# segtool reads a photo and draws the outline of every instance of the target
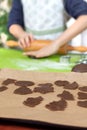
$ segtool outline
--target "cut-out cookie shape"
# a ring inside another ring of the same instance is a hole
[[[78,106],[82,107],[87,108],[87,101],[78,101],[77,104]]]
[[[17,86],[21,86],[23,87],[26,86],[24,87],[29,86],[33,86],[35,83],[31,81],[19,81],[15,82],[16,87]]]
[[[72,82],[74,83],[66,84],[68,85],[64,86],[64,89],[68,89],[73,90],[77,89],[79,86],[77,82]]]
[[[63,93],[62,94],[58,94],[57,96],[63,98],[65,100],[74,100],[74,96],[69,92],[67,91],[63,91]]]
[[[44,106],[46,107],[46,108],[52,111],[64,111],[67,106],[67,102],[63,99],[62,99],[58,101],[54,101]]]
[[[87,93],[79,92],[78,93],[78,99],[83,100],[83,99],[87,99]]]
[[[15,83],[16,80],[15,79],[11,79],[9,78],[5,80],[2,82],[2,85],[7,85]]]
[[[0,86],[0,92],[2,92],[8,89],[6,86]]]
[[[17,89],[13,92],[16,94],[22,95],[31,94],[32,92],[33,91],[29,88],[25,87],[21,87]]]
[[[36,92],[38,92],[44,94],[51,92],[54,92],[54,88],[52,86],[54,85],[50,83],[46,83],[45,84],[41,84],[37,85],[41,87],[35,87],[33,91]]]
[[[65,81],[61,80],[58,80],[54,82],[55,85],[60,86],[65,86],[69,84],[69,81],[63,80]]]
[[[35,97],[33,97],[25,99],[27,100],[22,103],[25,105],[31,107],[35,107],[35,106],[40,104],[43,100],[44,99],[40,96],[38,97],[33,98]]]
[[[87,92],[87,86],[82,86],[84,87],[79,87],[79,90],[82,91]]]

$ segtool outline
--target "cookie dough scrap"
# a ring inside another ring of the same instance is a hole
[[[87,72],[87,64],[81,63],[82,64],[78,64],[73,67],[71,71],[74,72],[83,73]]]

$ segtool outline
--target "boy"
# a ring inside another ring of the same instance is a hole
[[[37,51],[29,52],[24,53],[25,55],[34,56],[37,58],[46,57],[56,53],[57,51],[58,53],[59,48],[68,42],[74,37],[78,34],[80,33],[87,28],[87,4],[86,0],[53,0],[55,1],[47,0],[13,0],[13,3],[11,11],[9,16],[9,20],[8,25],[10,33],[17,38],[19,42],[18,42],[21,48],[28,47],[30,46],[31,42],[35,39],[41,39],[48,40],[52,40],[52,43],[49,45]],[[76,21],[72,26],[65,30],[65,14],[64,10],[66,10],[68,14],[76,19]]]

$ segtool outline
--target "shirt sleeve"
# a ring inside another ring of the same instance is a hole
[[[82,15],[87,15],[87,2],[84,1],[86,0],[64,0],[65,10],[66,8],[67,13],[71,16],[75,18],[77,18]]]
[[[24,28],[24,23],[23,14],[23,10],[21,2],[21,0],[13,0],[12,3],[12,7],[9,14],[8,23],[8,29],[11,25],[15,24],[18,24]]]

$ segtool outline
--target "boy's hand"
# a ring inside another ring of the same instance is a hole
[[[25,48],[30,46],[31,42],[33,42],[34,39],[32,34],[30,34],[26,32],[24,33],[23,34],[19,40],[18,39],[18,43],[21,48]]]
[[[37,58],[48,57],[49,56],[57,53],[59,48],[58,44],[55,43],[57,42],[54,42],[49,45],[45,47],[44,47],[41,49],[37,51],[33,51],[22,53],[25,55]]]

